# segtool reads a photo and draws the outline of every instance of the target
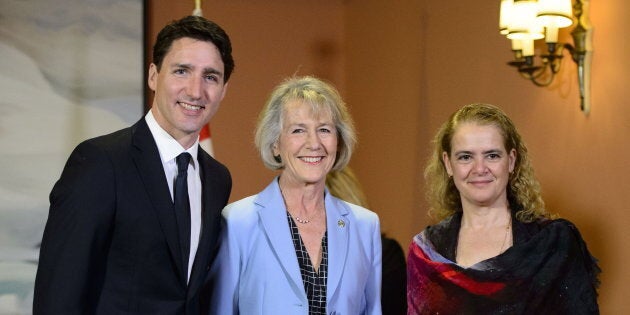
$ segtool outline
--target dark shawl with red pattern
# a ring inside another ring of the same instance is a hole
[[[460,212],[434,226],[430,226],[415,237],[410,246],[408,258],[408,288],[407,292],[408,314],[599,314],[596,289],[600,270],[595,259],[590,254],[577,228],[567,220],[544,220],[532,223],[522,223],[513,219],[513,246],[500,255],[478,263],[468,268],[463,268],[454,263],[461,217]]]

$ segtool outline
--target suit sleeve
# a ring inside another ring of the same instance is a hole
[[[374,221],[373,228],[370,235],[373,246],[372,259],[372,269],[368,279],[366,288],[367,314],[376,315],[382,314],[381,305],[382,268],[382,249],[380,227],[378,217],[376,217]]]
[[[238,293],[237,293],[240,276],[240,255],[238,247],[238,242],[233,227],[228,226],[227,214],[224,208],[222,220],[222,227],[220,237],[220,248],[209,274],[210,281],[212,288],[210,310],[208,315],[219,314],[234,315],[239,314],[238,303]]]
[[[42,241],[34,291],[33,314],[82,314],[93,313],[102,289],[108,249],[110,244],[116,198],[115,193],[114,168],[106,153],[89,142],[84,142],[77,147],[70,156],[60,178],[51,191],[49,214]]]

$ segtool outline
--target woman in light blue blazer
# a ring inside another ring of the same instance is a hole
[[[352,120],[344,103],[334,87],[314,77],[290,78],[276,87],[259,117],[255,140],[263,161],[268,168],[281,171],[279,175],[260,193],[230,204],[223,211],[224,225],[220,250],[210,273],[212,287],[211,314],[342,314],[346,315],[367,314],[381,314],[380,296],[381,276],[381,245],[379,221],[376,214],[362,207],[345,202],[330,195],[325,185],[327,172],[342,169],[349,162],[356,139]]]

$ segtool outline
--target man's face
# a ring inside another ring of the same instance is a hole
[[[152,110],[158,124],[185,147],[184,141],[191,146],[190,139],[194,142],[201,128],[205,126],[218,109],[227,89],[227,85],[224,81],[224,65],[218,49],[213,43],[184,37],[173,41],[171,48],[164,58],[159,72],[155,64],[150,64],[148,84],[155,94]]]

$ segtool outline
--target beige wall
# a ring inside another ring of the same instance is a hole
[[[330,81],[343,90],[345,57],[342,52],[343,28],[343,6],[337,1],[247,1],[231,0],[226,1],[203,1],[202,9],[205,16],[220,24],[231,37],[236,68],[228,84],[227,94],[211,123],[215,157],[228,166],[232,174],[234,183],[231,197],[232,201],[257,193],[271,181],[275,173],[264,167],[253,144],[253,132],[258,114],[273,87],[292,74],[305,75],[315,75]],[[163,3],[159,6],[150,6],[148,14],[150,18],[149,36],[152,40],[165,23],[191,13],[194,6],[193,0]]]
[[[421,175],[427,140],[425,104],[423,93],[425,83],[423,69],[425,50],[422,31],[424,22],[421,1],[414,1],[405,5],[393,6],[387,1],[347,1],[345,25],[347,29],[346,41],[347,45],[347,101],[352,107],[359,133],[359,147],[352,164],[364,186],[371,208],[380,214],[383,231],[399,240],[405,250],[411,239],[427,222],[423,206],[422,179]]]
[[[234,177],[233,201],[254,193],[269,182],[274,173],[264,169],[253,147],[252,134],[257,114],[273,86],[292,73],[319,75],[337,85],[351,108],[359,133],[359,147],[351,164],[362,181],[372,208],[381,215],[383,230],[397,238],[406,249],[412,236],[429,223],[423,198],[422,168],[428,153],[428,144],[435,130],[456,108],[471,102],[488,102],[502,107],[514,120],[528,144],[548,208],[576,223],[603,269],[600,302],[603,315],[630,313],[630,304],[625,297],[625,283],[630,283],[630,273],[622,267],[630,258],[628,230],[630,223],[630,187],[626,179],[630,174],[630,144],[626,137],[630,134],[630,110],[623,85],[630,81],[629,38],[623,35],[630,17],[630,5],[626,0],[592,1],[591,20],[595,28],[592,82],[592,112],[587,118],[579,111],[574,65],[566,55],[558,82],[547,88],[537,88],[504,64],[512,58],[508,43],[497,32],[498,1],[465,1],[419,0],[401,1],[359,0],[297,1],[285,0],[261,1],[231,0],[227,1],[203,1],[204,15],[223,25],[232,38],[237,66],[226,98],[213,122],[213,139],[218,159],[228,165]],[[192,1],[178,1],[151,8],[149,15],[151,21],[150,36],[167,21],[191,13]]]

